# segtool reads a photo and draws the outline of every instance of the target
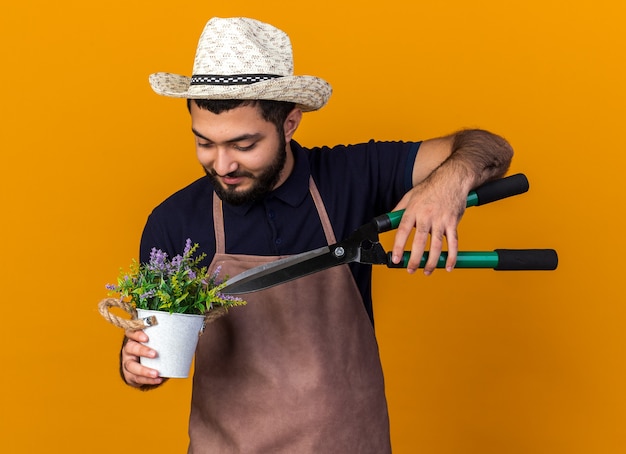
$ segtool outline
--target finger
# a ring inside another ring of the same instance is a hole
[[[392,248],[392,262],[396,264],[400,263],[407,241],[413,229],[414,221],[409,221],[409,216],[405,215],[401,220],[396,232],[394,240],[394,244]]]
[[[145,345],[135,341],[129,340],[124,347],[122,351],[127,355],[138,358],[140,357],[153,358],[157,358],[157,352],[153,349]]]
[[[123,374],[126,382],[134,386],[146,384],[160,384],[162,381],[157,370],[143,366],[140,362],[140,356],[152,357],[156,357],[156,352],[136,342],[129,340],[122,350],[122,356],[121,361]]]
[[[430,275],[436,268],[441,252],[443,248],[443,232],[438,229],[431,232],[430,246],[429,251],[428,258],[424,266],[424,270],[423,271],[426,276]]]
[[[125,330],[125,336],[129,339],[133,340],[137,342],[148,342],[149,338],[143,330]]]
[[[457,260],[458,254],[458,233],[456,229],[450,229],[446,236],[446,241],[448,249],[448,256],[446,262],[446,271],[450,272],[454,269]]]
[[[140,364],[136,359],[131,358],[124,361],[123,364],[124,373],[128,383],[139,385],[146,385],[144,384],[152,385],[159,384],[164,380],[159,375],[158,371],[154,369],[146,367]]]
[[[411,249],[410,257],[407,266],[407,273],[412,274],[418,269],[419,269],[424,251],[428,242],[430,228],[427,224],[419,223],[416,227]]]

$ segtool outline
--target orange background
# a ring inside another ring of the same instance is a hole
[[[121,331],[101,319],[95,307],[106,294],[104,287],[137,253],[140,233],[149,211],[163,198],[202,174],[194,155],[184,101],[158,97],[148,88],[147,75],[158,70],[189,74],[199,34],[209,16],[247,15],[272,23],[291,34],[297,73],[318,75],[333,83],[334,93],[327,108],[307,115],[295,138],[306,146],[380,140],[430,138],[464,127],[482,127],[504,135],[517,149],[510,173],[525,172],[532,186],[527,194],[468,211],[459,230],[462,250],[553,247],[561,257],[558,271],[503,273],[486,270],[439,271],[429,278],[388,269],[375,269],[377,331],[386,375],[395,453],[622,453],[626,451],[626,344],[622,260],[624,255],[623,144],[626,99],[624,54],[626,7],[623,1],[530,0],[508,4],[496,0],[432,2],[419,1],[290,3],[273,1],[205,2],[80,1],[40,2],[26,0],[4,4],[0,18],[2,110],[1,230],[3,240],[0,381],[0,452],[15,453],[46,452],[185,452],[190,380],[174,380],[158,391],[144,394],[123,386],[116,373]]]

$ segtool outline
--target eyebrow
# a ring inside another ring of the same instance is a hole
[[[230,139],[225,142],[228,143],[233,143],[248,140],[252,140],[260,138],[263,135],[260,133],[246,133],[239,136]],[[204,136],[197,131],[193,127],[192,130],[193,134],[197,137],[212,143],[214,142],[212,140]]]

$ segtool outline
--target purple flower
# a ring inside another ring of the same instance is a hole
[[[191,252],[192,247],[193,247],[191,239],[187,238],[183,254],[184,257],[189,257],[189,255]]]
[[[219,292],[217,292],[217,297],[223,300],[228,301],[237,302],[241,302],[244,300],[243,299],[234,295],[223,294]]]
[[[149,263],[148,263],[147,267],[150,271],[165,272],[167,268],[167,263],[166,265],[167,258],[167,254],[160,249],[152,248],[150,255]]]
[[[180,271],[181,268],[183,264],[183,257],[180,255],[176,255],[172,260],[171,262],[171,266],[169,270],[169,274],[171,275],[179,271]]]
[[[146,299],[154,297],[156,293],[154,289],[153,289],[149,291],[141,295],[140,294],[140,299]]]
[[[221,271],[222,266],[220,264],[211,275],[210,278],[210,282],[211,282],[215,285],[219,285],[220,283],[220,281],[218,279],[219,275]]]

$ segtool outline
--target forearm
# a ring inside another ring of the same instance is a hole
[[[501,177],[508,171],[513,155],[513,150],[509,143],[503,138],[487,131],[475,129],[470,129],[457,132],[453,136],[451,152],[447,159],[435,170],[451,170],[466,182],[468,191],[477,187],[490,180]]]

